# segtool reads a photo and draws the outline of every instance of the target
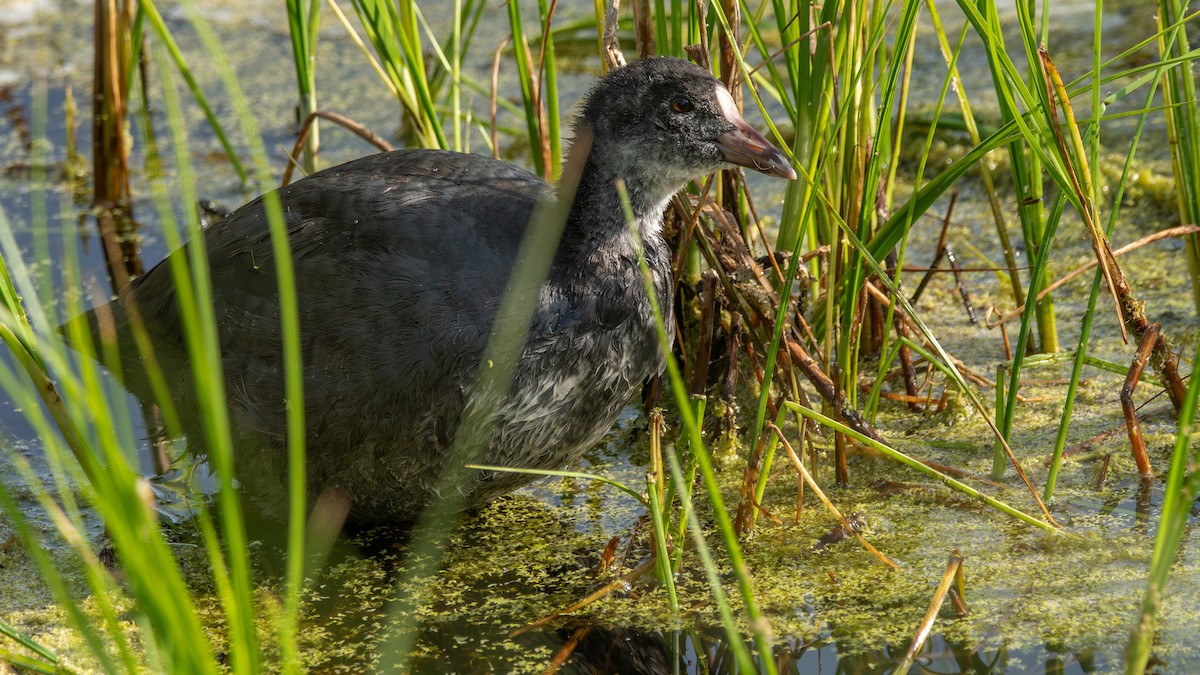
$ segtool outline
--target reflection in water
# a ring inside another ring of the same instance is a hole
[[[734,656],[719,631],[685,631],[645,632],[586,626],[530,637],[529,647],[536,646],[535,640],[549,645],[562,644],[547,671],[573,675],[690,675],[740,673]],[[947,642],[942,635],[933,635],[910,672],[948,674],[961,673],[1039,672],[1052,673],[1089,673],[1105,670],[1115,664],[1098,663],[1090,652],[1076,653],[1060,652],[1048,644],[1037,650],[1013,651],[1003,646],[982,647],[961,642]],[[808,641],[787,640],[777,647],[774,662],[778,673],[796,675],[880,673],[889,672],[903,659],[907,645],[888,645],[853,653],[839,653],[839,644],[830,640]],[[467,663],[458,664],[444,663],[447,668],[468,667]],[[762,664],[757,654],[754,662]]]
[[[583,675],[621,674],[670,675],[681,674],[740,673],[736,662],[719,633],[688,631],[641,633],[625,630],[593,629],[587,632],[559,672]],[[1098,669],[1091,653],[1058,653],[1049,646],[1035,652],[1012,652],[1003,646],[983,648],[964,643],[947,642],[941,635],[934,635],[919,657],[912,672],[945,674],[1010,672],[1091,673]],[[891,671],[904,657],[906,645],[885,646],[851,654],[839,654],[838,643],[824,640],[813,642],[786,641],[775,651],[774,660],[778,672],[800,675],[878,673]]]

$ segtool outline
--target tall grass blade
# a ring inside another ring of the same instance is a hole
[[[396,619],[397,631],[387,642],[383,669],[404,669],[416,643],[421,610],[430,599],[428,592],[433,576],[440,570],[447,538],[465,506],[463,493],[453,487],[470,481],[467,465],[478,463],[490,443],[497,423],[496,412],[509,389],[537,303],[536,299],[549,272],[591,145],[590,138],[577,136],[572,145],[566,168],[554,202],[542,202],[536,207],[524,234],[479,367],[471,391],[471,404],[465,410],[456,435],[445,456],[435,493],[441,495],[424,510],[415,527],[402,564],[411,592],[401,589],[393,600],[390,615]]]
[[[287,425],[286,438],[288,453],[288,562],[285,612],[279,630],[285,670],[292,671],[300,668],[296,645],[299,617],[299,597],[303,584],[305,541],[305,521],[308,501],[306,487],[306,435],[299,319],[294,266],[287,230],[277,195],[263,184],[263,201],[269,226],[280,313]],[[236,506],[231,483],[232,461],[227,461],[224,467],[217,465],[222,484],[222,521],[225,528],[239,621],[234,623],[237,638],[247,642],[242,648],[245,667],[252,671],[258,669],[253,614],[241,618],[240,613],[249,611],[251,601],[243,527],[238,517],[228,511]],[[215,37],[205,23],[193,14],[192,21],[217,67],[232,102],[259,174],[263,176],[270,175],[266,152],[246,98]],[[197,230],[193,235],[193,247],[202,237]],[[207,285],[206,274],[198,273],[196,277]],[[212,288],[205,287],[203,297],[209,297]],[[207,346],[214,351],[219,343],[213,342]],[[228,487],[230,496],[224,499]]]
[[[148,20],[156,36],[169,52],[171,60],[185,81],[196,102],[200,107],[222,146],[230,163],[243,183],[249,182],[249,177],[227,135],[212,109],[166,24],[152,0],[140,0],[140,6],[143,13]]]
[[[317,109],[316,64],[316,51],[319,21],[320,0],[308,0],[306,7],[304,0],[287,0],[286,4],[299,99],[299,119],[304,120]],[[317,153],[320,145],[318,120],[314,120],[310,131],[305,143],[303,155],[303,168],[310,173],[317,171]]]
[[[1197,100],[1197,91],[1192,65],[1188,63],[1164,72],[1162,81],[1163,99],[1166,104],[1166,120],[1173,167],[1177,186],[1178,206],[1181,220],[1185,223],[1200,223],[1200,104]],[[1175,0],[1159,0],[1156,16],[1160,30],[1158,42],[1160,57],[1164,60],[1190,52],[1190,48],[1187,32],[1183,24],[1188,3]],[[1186,257],[1192,284],[1193,299],[1197,314],[1200,315],[1200,236],[1192,235],[1187,242]]]
[[[538,72],[534,65],[523,23],[519,0],[513,0],[507,3],[509,21],[518,82],[520,87],[528,138],[534,151],[532,156],[535,174],[551,180],[553,161],[550,155],[541,95],[541,80]]]
[[[760,655],[761,672],[773,675],[776,671],[773,657],[772,638],[768,620],[762,614],[755,596],[749,570],[743,556],[710,459],[704,446],[700,428],[688,404],[687,388],[671,348],[671,337],[667,334],[649,266],[639,245],[638,259],[651,309],[655,317],[660,346],[665,356],[667,371],[682,423],[688,434],[693,456],[696,460],[710,504],[742,597],[743,606]],[[715,564],[712,559],[688,491],[680,491],[683,509],[688,515],[694,540],[722,619],[729,645],[743,672],[757,672],[744,645],[725,596]],[[629,227],[635,232],[634,241],[641,242],[630,203],[623,184],[618,184]],[[684,486],[682,468],[675,453],[666,453],[671,465],[672,479],[676,485]]]
[[[184,209],[184,217],[191,242],[184,255],[172,255],[168,262],[176,291],[185,341],[190,357],[209,458],[218,475],[220,485],[217,497],[225,538],[224,551],[208,546],[210,559],[228,558],[232,591],[221,596],[229,625],[230,658],[234,668],[257,673],[259,666],[255,620],[256,614],[251,605],[252,593],[245,526],[241,516],[240,501],[233,484],[234,460],[223,376],[204,364],[221,363],[214,311],[211,301],[212,291],[205,244],[195,209]],[[173,83],[163,70],[162,95],[172,134],[175,167],[179,177],[180,200],[185,204],[196,204],[195,179],[191,169],[186,133]],[[174,231],[173,205],[162,184],[157,182],[153,187],[168,244],[175,248],[182,244],[179,234]],[[209,48],[215,47],[215,40],[202,21],[193,16],[192,21]],[[228,78],[230,69],[218,59],[217,70]],[[161,63],[164,46],[157,46],[154,54]]]

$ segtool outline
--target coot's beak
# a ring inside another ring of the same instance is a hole
[[[726,118],[734,125],[733,129],[718,136],[716,141],[726,160],[734,164],[750,168],[768,175],[794,180],[797,175],[786,156],[761,134],[747,123],[738,112],[732,97],[724,87],[718,87],[717,99]]]
[[[740,118],[735,121],[735,128],[718,136],[717,145],[722,151],[726,160],[734,164],[750,168],[765,174],[793,180],[797,178],[797,174],[784,154],[772,144],[760,133]]]

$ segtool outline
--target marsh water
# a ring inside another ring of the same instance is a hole
[[[1159,482],[1142,490],[1121,425],[1120,375],[1089,370],[1077,400],[1068,446],[1081,447],[1064,468],[1052,511],[1066,534],[1047,535],[880,457],[862,453],[851,457],[849,487],[833,486],[831,466],[818,467],[818,477],[841,512],[863,515],[869,541],[901,565],[891,571],[851,540],[818,545],[838,523],[811,498],[795,518],[796,478],[778,461],[763,506],[782,522],[764,520],[743,544],[758,597],[771,626],[781,673],[885,672],[903,656],[953,550],[965,556],[967,616],[944,609],[919,663],[927,672],[1109,672],[1121,669],[1124,645],[1142,602],[1161,501],[1161,484],[1176,426],[1152,382],[1136,394]],[[606,544],[618,537],[618,572],[643,562],[647,526],[637,502],[598,482],[544,479],[473,514],[455,531],[428,607],[422,609],[413,666],[420,672],[541,672],[568,642],[575,651],[564,672],[735,672],[699,566],[686,567],[678,582],[686,612],[671,617],[661,593],[642,581],[538,630],[511,637],[513,631],[572,605],[618,574],[597,571]],[[0,2],[0,204],[34,274],[53,280],[65,245],[79,252],[90,295],[104,298],[110,291],[90,209],[64,152],[69,135],[87,152],[92,8],[79,2]],[[403,617],[387,602],[409,583],[401,559],[406,534],[380,529],[348,537],[308,592],[302,646],[311,669],[356,671],[393,662],[387,647]],[[294,137],[294,74],[282,2],[221,2],[203,7],[249,96],[277,168]],[[877,423],[892,447],[981,477],[989,473],[993,438],[982,418],[961,402],[939,412],[913,413],[900,403],[885,404]],[[387,136],[399,124],[396,106],[339,25],[324,22],[318,57],[321,107],[344,113]],[[0,547],[0,616],[85,670],[93,665],[18,544]],[[1198,334],[1179,242],[1168,238],[1121,258],[1135,290],[1177,345],[1191,344]],[[1152,667],[1165,673],[1200,671],[1200,540],[1190,528],[1172,575]],[[1005,358],[1001,333],[969,322],[948,276],[938,276],[916,307],[949,352],[988,378]],[[1037,486],[1042,484],[1065,392],[1068,362],[1029,371],[1012,444]],[[1164,130],[1152,123],[1115,241],[1119,245],[1176,222]],[[66,569],[77,566],[11,468],[9,453],[19,453],[48,473],[37,435],[15,404],[0,395],[5,452],[0,454],[0,477]],[[642,485],[647,459],[646,421],[632,405],[603,443],[575,468]],[[197,109],[185,105],[199,197],[233,208],[249,198]],[[981,186],[971,178],[962,184],[949,236],[968,265],[985,268],[1001,258]],[[1090,65],[1091,3],[1056,3],[1052,20],[1059,70],[1080,74]],[[237,128],[226,97],[181,9],[163,5],[170,27],[226,126]],[[185,519],[166,523],[203,609],[218,609],[207,564]],[[1121,6],[1106,10],[1105,49],[1115,55],[1154,31],[1151,10]],[[142,222],[141,254],[149,266],[165,256],[139,153],[134,152],[134,217]],[[1087,302],[1087,276],[1055,293],[1063,344],[1073,346]],[[1131,360],[1134,347],[1121,342],[1116,321],[1102,301],[1090,352],[1122,364]],[[594,48],[564,46],[559,57],[569,73],[564,99],[579,96],[596,70]],[[1091,257],[1083,227],[1072,221],[1060,230],[1054,277]],[[492,50],[508,33],[499,7],[490,7],[478,34],[475,73],[488,71]],[[945,68],[933,49],[917,56],[914,97],[935,98]],[[326,166],[372,151],[349,135],[324,127],[322,159]],[[1012,305],[995,274],[967,275],[975,307]],[[265,530],[256,545],[262,596],[278,590],[275,543]],[[939,223],[920,223],[908,255],[915,266],[931,260]],[[1032,514],[1037,509],[1011,472],[1003,484],[982,489]],[[725,489],[736,494],[745,450],[734,446],[723,457]],[[966,150],[965,139],[951,132],[939,137],[938,160],[949,162]],[[131,448],[148,474],[152,472],[144,430],[130,426]],[[591,3],[571,2],[559,9],[560,20],[590,16]],[[960,62],[967,88],[988,67],[981,59]],[[49,142],[41,168],[30,144],[40,123]],[[1128,141],[1117,125],[1105,142],[1118,162]],[[980,116],[987,116],[988,92],[978,83],[970,93]],[[47,191],[33,189],[34,167],[47,170]],[[83,112],[68,128],[68,91]],[[93,516],[88,534],[103,546],[102,524]],[[46,251],[35,245],[34,224],[48,231]],[[59,293],[52,284],[38,289],[49,307]],[[8,541],[12,524],[0,514],[0,543]],[[769,220],[772,198],[755,197]],[[471,149],[487,151],[477,133]],[[521,148],[506,148],[520,162]]]

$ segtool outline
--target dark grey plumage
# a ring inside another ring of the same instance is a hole
[[[295,262],[301,329],[310,495],[338,489],[352,501],[351,518],[362,523],[413,519],[432,497],[448,446],[455,438],[523,232],[538,201],[555,199],[555,188],[520,168],[484,157],[440,151],[400,150],[348,162],[278,190]],[[661,370],[663,362],[636,255],[614,182],[621,177],[628,188],[661,307],[671,307],[670,255],[659,233],[664,204],[687,180],[733,163],[794,179],[783,156],[738,116],[728,93],[705,71],[683,60],[659,59],[635,63],[605,76],[587,99],[576,127],[590,132],[592,143],[548,278],[540,294],[511,390],[500,407],[485,463],[555,469],[573,460],[600,438],[644,379]],[[256,483],[284,485],[286,455],[281,334],[271,242],[260,197],[206,231],[225,382],[240,472]],[[127,303],[135,302],[146,322],[192,445],[203,442],[169,266],[160,263],[110,304],[122,339],[127,386],[143,399],[152,395],[128,333]],[[475,503],[528,481],[528,477],[499,474],[456,486]]]

